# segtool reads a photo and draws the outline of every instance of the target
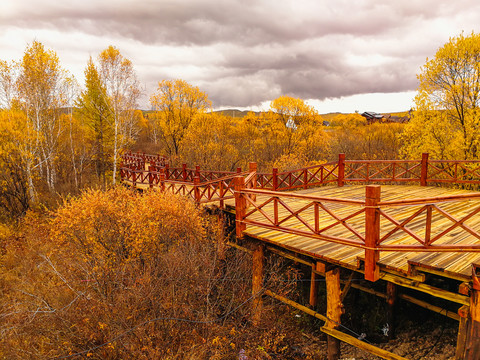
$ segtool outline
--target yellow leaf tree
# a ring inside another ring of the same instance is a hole
[[[403,151],[407,157],[417,157],[422,152],[430,152],[434,157],[451,158],[461,158],[465,159],[478,158],[480,154],[480,115],[479,111],[480,99],[480,34],[472,33],[468,36],[462,34],[451,39],[437,51],[434,58],[427,61],[418,77],[419,81],[418,93],[415,99],[415,110],[413,118],[407,126],[403,137],[405,144]]]
[[[211,103],[208,99],[207,94],[203,92],[197,87],[193,86],[182,80],[164,80],[159,82],[157,90],[150,98],[150,102],[156,112],[152,117],[156,125],[159,129],[159,134],[169,155],[177,156],[180,150],[180,146],[186,131],[197,114],[204,113],[211,107]]]

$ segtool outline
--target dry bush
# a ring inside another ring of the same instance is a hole
[[[6,233],[5,246],[0,259],[1,322],[0,358],[17,359],[43,359],[59,357],[103,359],[206,359],[211,358],[236,359],[241,349],[252,355],[258,353],[259,358],[266,358],[269,352],[285,352],[285,337],[290,331],[280,317],[268,316],[275,306],[265,308],[267,322],[264,326],[272,329],[273,333],[250,327],[249,319],[251,292],[251,260],[249,255],[225,247],[216,217],[203,215],[192,203],[183,198],[155,192],[140,195],[119,187],[105,192],[91,190],[67,202],[54,214],[42,217],[32,214],[27,215],[21,237]],[[277,292],[291,291],[294,282],[280,280],[286,271],[281,263],[268,265],[267,285]],[[280,340],[269,340],[272,335]]]

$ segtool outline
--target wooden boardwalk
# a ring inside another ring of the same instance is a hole
[[[123,184],[142,191],[153,188],[188,197],[199,206],[214,207],[235,216],[236,242],[229,244],[252,255],[252,294],[266,294],[326,322],[320,330],[328,334],[329,352],[339,353],[338,339],[387,359],[405,360],[405,358],[363,342],[339,330],[343,299],[351,287],[385,299],[388,307],[387,323],[394,327],[395,304],[399,298],[459,321],[456,360],[475,360],[480,358],[480,193],[457,188],[480,188],[480,160],[428,160],[428,154],[423,154],[421,160],[346,160],[342,153],[337,161],[280,173],[274,168],[271,173],[259,173],[255,163],[250,163],[248,172],[206,171],[199,168],[170,167],[163,157],[140,154],[128,154],[119,170]],[[265,256],[280,255],[310,268],[310,309],[262,287]],[[326,316],[314,311],[318,298],[318,276],[324,276],[328,295]],[[252,320],[254,324],[260,321],[262,299],[260,295],[254,299],[252,306]],[[354,283],[351,278],[355,272],[363,275],[365,281]],[[431,295],[433,299],[414,296],[416,292]],[[436,302],[438,298],[449,302],[448,308]],[[350,275],[349,280],[341,280],[340,272]]]
[[[284,231],[247,224],[245,234],[249,236],[284,248],[351,269],[358,269],[364,258],[364,249],[356,247],[325,241],[314,237],[304,236]],[[417,252],[381,251],[378,264],[383,268],[397,271],[408,276],[415,270],[435,271],[445,276],[467,281],[471,279],[472,272],[471,263],[480,263],[480,252]],[[395,201],[416,198],[437,198],[441,196],[460,195],[468,195],[470,191],[435,187],[383,185],[381,189],[382,201]],[[327,186],[296,191],[295,193],[319,197],[358,200],[365,201],[365,185],[339,187]],[[473,208],[480,208],[480,200],[464,200],[440,203],[438,207],[456,219],[461,219]],[[480,244],[480,239],[458,226],[438,240],[438,244]],[[413,215],[422,204],[387,208],[385,213],[401,222]],[[414,245],[417,241],[404,231],[397,231],[397,233],[387,239],[383,245]],[[332,213],[341,218],[347,216],[355,211],[358,205],[337,203],[325,204]],[[444,216],[432,215],[431,234],[438,234],[455,223]],[[340,238],[350,238],[354,241],[355,235],[345,227],[338,224],[324,234]],[[408,229],[420,236],[425,236],[425,218],[420,218],[408,223]],[[352,228],[364,236],[364,215],[360,214],[345,222]],[[306,228],[305,224],[293,215],[281,225],[286,228],[302,230]],[[308,200],[293,198],[283,199],[292,210],[297,211],[308,204]],[[470,217],[464,224],[474,231],[480,231],[480,212]],[[327,227],[337,222],[330,214],[324,211],[319,219],[321,227]],[[392,231],[396,226],[391,222],[380,219],[381,236]],[[266,217],[261,213],[256,211],[247,218],[252,221],[262,222]],[[313,223],[313,209],[301,213],[302,219],[309,223]],[[267,215],[273,213],[273,201],[262,208]],[[291,213],[281,206],[278,217],[287,217]],[[268,197],[258,196],[256,203],[260,203]]]

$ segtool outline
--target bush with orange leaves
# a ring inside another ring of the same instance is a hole
[[[118,187],[105,192],[92,190],[69,200],[47,219],[31,214],[26,218],[21,237],[5,233],[3,251],[0,255],[0,316],[0,358],[17,359],[81,358],[104,359],[176,359],[237,358],[240,350],[253,355],[265,342],[263,331],[249,326],[251,291],[251,255],[226,247],[217,217],[204,215],[186,198],[150,191],[143,195]],[[296,279],[284,282],[282,265],[275,262],[268,266],[267,282],[272,290],[285,294],[284,289],[291,290]],[[277,315],[273,329],[278,334],[291,334]],[[274,351],[286,347],[286,340],[282,340],[282,347],[276,346]],[[266,312],[274,308],[265,306]]]

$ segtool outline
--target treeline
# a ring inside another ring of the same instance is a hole
[[[373,125],[367,127],[363,118],[357,114],[335,116],[329,127],[323,126],[323,119],[315,109],[300,99],[283,96],[271,102],[269,111],[257,114],[249,113],[240,119],[213,112],[208,95],[196,87],[182,80],[162,80],[150,98],[151,110],[142,112],[138,108],[138,100],[142,94],[133,64],[113,46],[108,47],[95,58],[90,58],[85,69],[85,82],[82,87],[67,70],[63,69],[55,52],[35,41],[25,49],[24,57],[15,62],[0,61],[0,206],[7,216],[24,214],[33,204],[49,203],[59,195],[73,193],[87,187],[105,188],[116,182],[122,153],[130,149],[167,155],[174,165],[186,163],[214,170],[230,170],[239,167],[245,168],[250,161],[256,161],[262,171],[273,168],[288,169],[316,163],[335,158],[339,152],[345,152],[349,158],[395,158],[399,156],[398,134],[402,131],[402,126],[390,125]]]

